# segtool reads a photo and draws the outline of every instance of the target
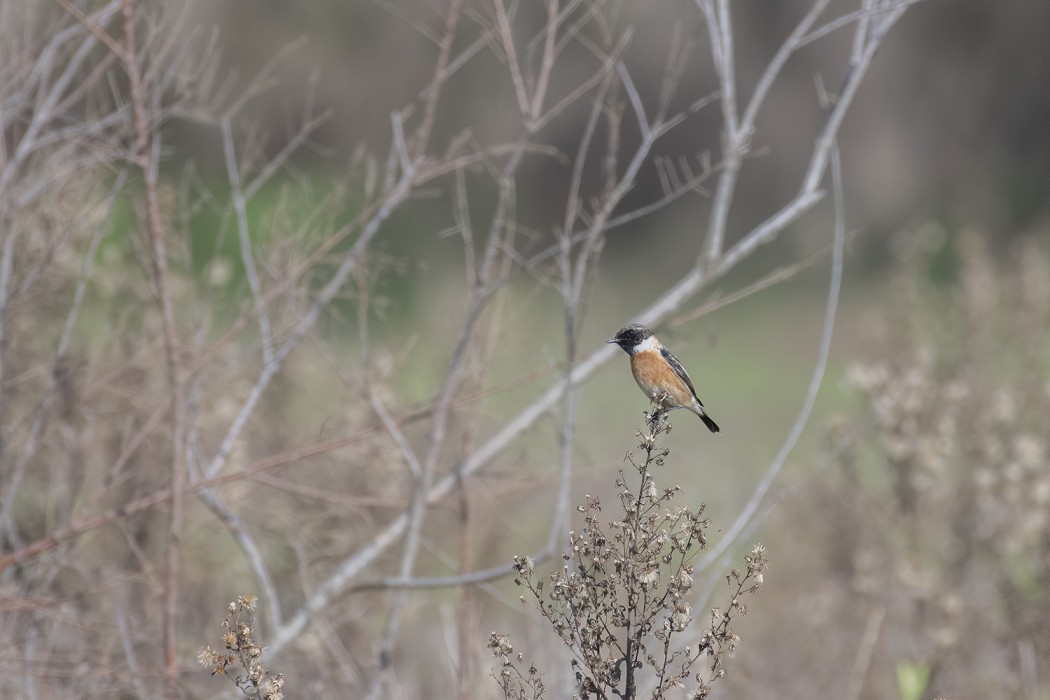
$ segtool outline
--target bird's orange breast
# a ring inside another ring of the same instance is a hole
[[[693,399],[692,392],[671,368],[658,351],[654,350],[645,350],[631,356],[631,364],[632,372],[637,383],[644,393],[652,400],[660,399],[666,393],[669,407],[687,407],[692,405]]]

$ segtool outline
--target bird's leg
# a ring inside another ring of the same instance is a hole
[[[666,413],[671,409],[669,408],[671,396],[666,390],[662,390],[656,397],[657,410],[661,415]]]
[[[647,417],[654,434],[658,425],[665,419],[669,411],[668,404],[671,395],[666,391],[661,391],[652,397],[653,409]]]

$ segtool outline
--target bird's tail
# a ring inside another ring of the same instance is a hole
[[[705,425],[711,432],[716,433],[720,432],[720,429],[717,423],[701,409],[701,410],[698,414],[701,419]]]

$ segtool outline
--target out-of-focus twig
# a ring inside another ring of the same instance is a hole
[[[720,175],[714,198],[706,239],[704,256],[709,263],[721,257],[729,208],[744,154],[743,149],[750,134],[742,132],[738,125],[735,64],[733,35],[729,3],[725,0],[710,0],[696,0],[705,17],[714,65],[719,78],[721,107],[723,116],[722,133],[724,167]]]
[[[0,500],[0,531],[4,530],[10,521],[10,514],[26,469],[35,454],[47,411],[58,384],[58,378],[67,355],[82,307],[87,285],[93,274],[96,256],[105,226],[98,225],[92,237],[74,293],[72,302],[55,353],[50,379],[38,403],[30,426],[17,459],[9,474],[4,474],[4,485],[3,496]],[[103,220],[108,221],[110,209],[117,195],[122,189],[127,178],[122,172],[106,201],[106,215]],[[0,262],[0,299],[6,286],[3,273],[4,265]],[[0,346],[2,346],[2,323],[0,323]],[[0,319],[3,319],[2,303],[0,303]]]
[[[15,550],[0,556],[0,572],[31,559],[83,534],[146,511],[172,499],[170,488],[164,488],[126,502],[97,514],[79,519]],[[212,478],[200,480],[185,486],[184,495],[194,494],[209,489],[237,482],[253,475],[361,443],[372,434],[373,429],[369,428],[346,437],[320,442],[261,459],[240,470]]]
[[[860,697],[864,681],[885,615],[885,608],[880,606],[875,608],[869,613],[865,631],[857,651],[847,690],[844,696],[844,700],[856,700]]]
[[[163,612],[165,667],[170,679],[170,690],[174,692],[179,671],[178,630],[181,566],[181,541],[184,515],[183,490],[186,479],[186,388],[180,343],[175,317],[174,300],[169,278],[166,234],[161,213],[158,174],[158,159],[160,140],[155,131],[156,121],[150,110],[153,100],[148,93],[150,87],[143,82],[137,36],[137,27],[139,20],[137,0],[123,0],[121,8],[124,22],[123,52],[118,55],[127,75],[135,140],[132,155],[133,162],[143,173],[146,221],[155,288],[160,308],[169,388],[172,398],[171,443],[171,489],[172,496],[167,563],[168,567]]]
[[[231,120],[227,115],[221,119],[221,128],[224,158],[229,182],[231,187],[231,197],[235,213],[241,257],[253,301],[258,305],[261,298],[261,286],[252,251],[248,220],[246,196],[242,188],[240,170],[236,159]],[[258,316],[260,334],[264,364],[273,360],[273,339],[269,315],[263,306]]]
[[[778,284],[788,281],[801,272],[811,267],[826,255],[833,252],[834,244],[821,249],[799,262],[779,268],[743,288],[725,296],[717,296],[710,301],[693,310],[685,312],[673,317],[667,321],[667,325],[671,327],[681,326]],[[848,244],[857,232],[852,232],[845,237]]]
[[[839,298],[844,261],[845,223],[844,204],[841,187],[841,175],[837,150],[832,150],[833,181],[835,190],[834,239],[831,276],[823,326],[816,365],[803,404],[790,432],[771,462],[759,484],[735,521],[725,532],[717,545],[708,550],[697,566],[698,573],[711,572],[698,600],[700,607],[706,601],[720,576],[715,570],[714,563],[727,555],[738,542],[741,534],[756,515],[768,492],[808,423],[819,390],[822,385],[830,349]]]

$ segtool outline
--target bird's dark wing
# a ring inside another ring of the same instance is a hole
[[[693,395],[701,407],[704,404],[699,400],[692,382],[687,372],[682,364],[674,354],[667,347],[661,347],[660,351],[662,356],[680,379],[687,385]]]

